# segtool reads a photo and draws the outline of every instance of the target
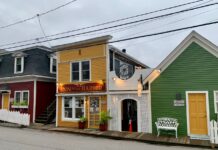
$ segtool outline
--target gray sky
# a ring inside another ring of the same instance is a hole
[[[139,14],[192,1],[195,0],[103,0],[77,0],[77,1],[65,7],[41,17],[41,22],[46,34],[49,35],[70,30],[92,25]],[[109,34],[113,36],[113,40],[125,38],[163,31],[207,22],[218,19],[218,5],[214,6],[164,18],[151,22],[144,23],[133,27],[132,26],[127,29],[120,27],[119,31],[112,29],[107,32],[103,31],[89,35],[77,37],[72,37],[67,39],[50,42],[51,46],[64,43],[77,41],[103,35],[107,35]],[[125,48],[129,54],[151,67],[156,67],[180,42],[192,31],[190,30],[179,32],[162,35],[113,44],[114,45],[121,49]],[[11,0],[13,1],[5,0],[1,0],[0,5],[0,26],[6,25],[32,16],[68,2],[71,0]],[[18,41],[30,39],[43,36],[42,32],[40,29],[37,19],[29,21],[6,29],[0,29],[0,45]],[[205,27],[197,28],[195,30],[216,44],[218,44],[218,24]],[[180,8],[160,13],[166,13],[196,6],[198,4],[195,4]],[[159,14],[152,14],[152,15],[141,17],[136,19],[141,19],[154,16]],[[218,0],[214,0],[209,3],[218,2]],[[109,26],[121,23],[119,22],[114,24],[110,24]],[[210,0],[205,0],[206,2]]]

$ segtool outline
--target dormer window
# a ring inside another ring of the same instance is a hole
[[[54,73],[55,74],[56,73],[57,65],[57,61],[55,57],[50,57],[50,73]]]
[[[16,74],[21,73],[23,73],[24,67],[24,57],[15,57],[14,69],[14,73]]]

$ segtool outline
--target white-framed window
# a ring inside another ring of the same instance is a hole
[[[214,91],[214,103],[215,113],[218,113],[218,91]]]
[[[85,104],[84,106],[85,101],[84,98],[86,97],[80,96],[66,96],[64,97],[63,98],[63,119],[66,120],[78,120],[82,117],[85,116]]]
[[[15,57],[14,66],[14,72],[15,74],[19,73],[23,73],[24,69],[24,57]]]
[[[91,74],[90,67],[90,61],[81,61],[79,62],[72,62],[71,65],[71,81],[90,81],[90,77],[91,79],[90,74]]]
[[[14,94],[14,105],[26,105],[24,106],[28,105],[29,101],[29,91],[15,91]]]
[[[55,74],[57,69],[57,61],[55,57],[50,57],[50,73],[51,73]]]

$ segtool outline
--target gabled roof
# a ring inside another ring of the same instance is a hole
[[[218,47],[207,39],[201,35],[196,32],[197,31],[192,31],[175,49],[158,65],[156,69],[161,71],[162,72],[178,57],[190,44],[194,42],[196,43],[215,56],[218,57]]]

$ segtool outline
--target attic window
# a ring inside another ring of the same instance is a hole
[[[55,57],[50,57],[50,73],[51,73],[55,74],[56,72],[57,66],[57,62]]]
[[[24,57],[15,57],[14,64],[14,72],[15,74],[22,73],[23,73],[24,67]]]

